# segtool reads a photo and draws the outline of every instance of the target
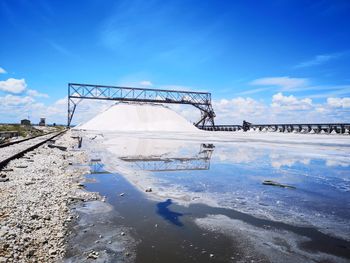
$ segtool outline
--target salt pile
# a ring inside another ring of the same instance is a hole
[[[99,114],[87,122],[76,127],[76,129],[100,131],[165,131],[188,132],[195,132],[199,130],[184,118],[174,111],[162,105],[156,104],[125,103],[124,103],[119,103],[112,106],[105,111]]]

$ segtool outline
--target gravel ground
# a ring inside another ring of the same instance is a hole
[[[84,191],[79,183],[83,180],[83,175],[88,172],[87,166],[79,166],[79,164],[86,164],[87,158],[84,152],[72,150],[77,143],[76,139],[70,138],[73,134],[69,131],[63,135],[56,138],[56,144],[67,147],[68,151],[62,151],[56,148],[49,148],[44,145],[31,152],[27,153],[23,158],[11,161],[5,169],[0,172],[0,177],[10,179],[0,183],[0,262],[58,262],[64,257],[70,222],[74,221],[79,216],[70,209],[71,205],[78,202],[99,199],[98,194]]]

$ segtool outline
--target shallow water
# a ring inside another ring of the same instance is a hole
[[[118,213],[113,219],[115,226],[121,226],[132,229],[130,235],[138,244],[135,251],[131,252],[136,254],[136,262],[209,262],[211,253],[215,253],[216,257],[216,262],[227,262],[232,255],[231,240],[223,235],[200,229],[194,222],[194,215],[190,209],[176,205],[170,199],[159,202],[148,200],[146,196],[138,191],[121,176],[116,174],[92,174],[89,178],[97,179],[96,183],[87,184],[87,190],[100,192],[102,195],[107,197],[106,201],[112,205]],[[120,193],[125,193],[121,197]]]
[[[282,143],[273,144],[263,142],[211,141],[204,138],[158,138],[154,136],[105,136],[104,140],[88,141],[86,147],[93,150],[92,156],[100,158],[108,171],[117,172],[127,179],[114,175],[93,175],[98,179],[99,183],[89,185],[90,189],[99,191],[126,220],[115,223],[134,228],[134,239],[140,241],[135,252],[138,262],[227,262],[241,260],[245,261],[250,260],[269,262],[289,261],[295,262],[327,260],[331,262],[341,262],[350,259],[349,239],[350,235],[350,202],[349,147],[336,144],[332,146]],[[261,184],[265,180],[272,180],[279,183],[295,187],[295,189],[272,186]],[[115,191],[124,191],[119,187],[125,187],[126,196],[120,197]],[[151,193],[143,193],[149,187],[153,189]]]

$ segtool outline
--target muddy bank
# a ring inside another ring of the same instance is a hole
[[[98,194],[84,191],[79,183],[87,171],[86,166],[72,166],[72,164],[84,164],[88,160],[84,152],[72,150],[77,143],[76,139],[72,138],[72,133],[69,131],[63,135],[57,138],[55,144],[67,147],[68,151],[63,151],[57,148],[49,148],[46,144],[27,154],[22,158],[10,162],[6,169],[0,172],[10,180],[0,183],[0,262],[57,262],[65,256],[66,240],[69,234],[68,226],[78,215],[69,209],[74,204],[83,200],[98,200]]]

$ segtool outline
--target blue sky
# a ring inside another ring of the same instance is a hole
[[[255,122],[314,121],[350,121],[350,15],[350,2],[346,0],[303,1],[291,0],[241,1],[130,1],[107,1],[88,0],[82,1],[0,0],[0,90],[0,122],[13,122],[28,116],[35,122],[40,116],[46,116],[49,122],[64,122],[66,117],[65,100],[68,82],[116,85],[124,85],[211,91],[219,123],[240,123],[244,118]],[[83,121],[106,104],[94,104],[84,108],[86,113],[76,118]],[[195,109],[176,108],[189,119],[195,119]]]

